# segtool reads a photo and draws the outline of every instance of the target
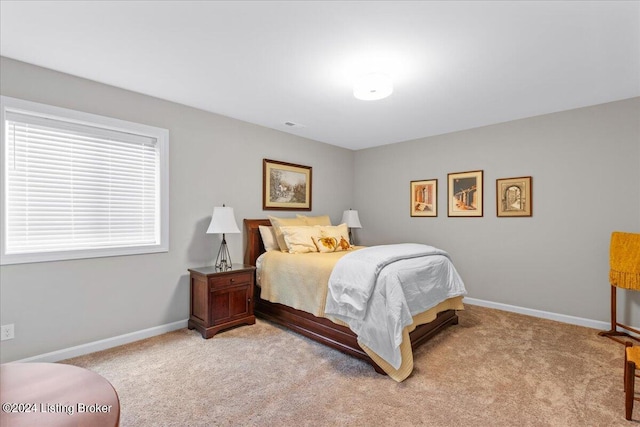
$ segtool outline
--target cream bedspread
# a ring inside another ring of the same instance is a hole
[[[261,298],[268,301],[282,304],[321,317],[327,318],[338,324],[349,327],[340,320],[331,316],[325,315],[324,310],[328,292],[328,281],[334,266],[338,260],[349,252],[292,254],[284,253],[277,251],[271,251],[261,255],[257,261],[257,280],[261,290]],[[450,309],[460,310],[464,309],[462,302],[463,296],[458,296],[444,301],[424,312],[413,316],[413,323],[404,328],[402,341],[400,348],[402,361],[399,367],[395,368],[359,341],[361,347],[390,377],[399,382],[407,378],[413,370],[413,354],[409,337],[409,333],[419,325],[433,321],[438,313]],[[364,247],[356,247],[356,251]],[[295,288],[295,292],[290,291]]]
[[[257,261],[257,277],[258,283],[261,288],[261,298],[268,301],[278,303],[303,311],[310,313],[318,317],[325,317],[324,310],[328,289],[328,281],[334,265],[343,256],[349,252],[291,254],[278,251],[270,251],[261,255]],[[356,250],[362,248],[356,246]],[[295,288],[295,292],[290,291]]]

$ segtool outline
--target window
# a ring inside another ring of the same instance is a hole
[[[2,217],[1,264],[8,264],[159,252],[168,252],[168,130],[1,96],[2,128]]]

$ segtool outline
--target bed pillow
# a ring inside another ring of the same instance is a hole
[[[287,246],[280,228],[284,226],[305,226],[306,224],[304,219],[300,218],[283,218],[268,216],[268,220],[269,219],[273,227],[277,242],[279,247],[282,252],[288,252],[288,248]]]
[[[277,242],[275,232],[273,226],[265,226],[259,225],[259,229],[264,247],[267,252],[274,250],[281,250]]]
[[[319,252],[314,241],[314,236],[317,236],[318,232],[317,227],[305,226],[282,226],[280,228],[287,246],[289,253],[300,253]]]
[[[331,221],[329,216],[328,215],[316,216],[311,216],[299,215],[298,213],[297,218],[302,218],[305,222],[306,225],[311,226],[319,225],[322,226],[332,226]]]
[[[349,250],[352,246],[349,241],[348,228],[345,223],[337,226],[316,226],[320,232],[320,236],[315,236],[314,240],[319,252],[333,252]]]

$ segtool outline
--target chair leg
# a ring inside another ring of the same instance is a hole
[[[611,296],[610,301],[611,323],[611,329],[608,331],[602,331],[597,334],[601,336],[607,337],[611,339],[620,343],[624,342],[620,339],[614,337],[625,336],[626,334],[617,330],[617,289],[614,285],[610,285],[610,289]]]
[[[618,330],[618,326],[625,330],[640,334],[640,331],[629,326],[617,322],[617,287],[611,284],[611,299],[610,303],[611,319],[611,329],[607,331],[601,331],[597,335],[607,337],[624,345],[623,339],[626,338],[630,338],[640,342],[640,338],[639,338],[624,331]],[[617,338],[619,337],[624,337],[624,338]]]
[[[627,420],[631,420],[633,411],[634,399],[634,393],[635,371],[635,363],[632,361],[627,361],[625,365],[625,416]]]
[[[627,353],[626,349],[632,346],[632,343],[627,341],[626,343],[625,341],[624,363],[624,370],[623,379],[624,389],[625,393],[627,389],[627,379],[626,381],[627,375]]]

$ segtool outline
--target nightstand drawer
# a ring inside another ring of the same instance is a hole
[[[247,273],[242,273],[230,275],[226,275],[221,277],[210,277],[208,281],[210,291],[224,287],[239,285],[244,284],[249,284],[251,281],[252,272],[245,272]]]

